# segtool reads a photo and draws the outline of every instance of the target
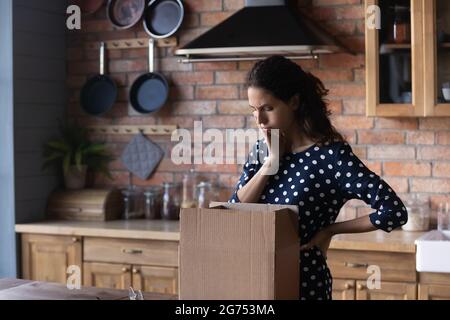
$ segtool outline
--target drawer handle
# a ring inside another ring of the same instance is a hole
[[[360,284],[358,284],[357,287],[358,290],[360,291],[364,289],[366,287],[364,285]]]
[[[349,283],[346,283],[344,286],[345,289],[348,290],[354,287],[353,286],[353,285]]]
[[[142,254],[143,251],[139,249],[122,249],[122,252],[128,254]]]
[[[137,274],[141,271],[139,269],[133,268],[132,272],[134,273],[132,274]]]
[[[123,273],[125,273],[129,272],[129,268],[123,267],[122,270]]]
[[[79,239],[75,237],[74,237],[70,240],[72,240],[72,243],[76,243],[79,242]]]
[[[345,266],[347,267],[354,268],[366,268],[370,265],[366,264],[352,263],[345,262]]]

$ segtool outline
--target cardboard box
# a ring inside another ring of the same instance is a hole
[[[210,209],[182,209],[180,216],[180,241],[179,298],[183,300],[209,299],[214,300],[248,300],[299,299],[299,249],[300,243],[298,233],[298,207],[264,204],[247,204],[211,203]]]

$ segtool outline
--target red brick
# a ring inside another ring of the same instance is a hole
[[[366,73],[364,68],[360,68],[362,69],[354,69],[354,79],[355,81],[359,81],[364,82],[365,80]]]
[[[173,104],[172,111],[174,115],[197,115],[216,114],[216,102],[212,101],[181,101]]]
[[[311,73],[315,76],[320,79],[324,82],[341,81],[352,81],[353,79],[353,72],[350,70],[342,69],[336,69],[338,70],[332,69],[316,69],[314,70],[310,70]]]
[[[146,61],[144,60],[114,60],[110,62],[109,67],[109,72],[113,73],[118,72],[141,72],[143,73],[148,71],[148,65]]]
[[[66,83],[69,89],[70,88],[74,88],[78,89],[82,88],[86,81],[87,80],[85,76],[67,76]]]
[[[407,178],[391,177],[383,177],[383,178],[391,187],[396,193],[404,193],[408,192],[408,180]]]
[[[438,177],[446,177],[450,178],[450,163],[434,163],[433,166],[433,176]]]
[[[328,108],[333,115],[343,114],[342,113],[342,100],[330,100],[328,104]]]
[[[445,117],[447,118],[431,118],[419,119],[420,125],[420,129],[431,130],[449,130],[450,128],[450,117]]]
[[[381,167],[382,169],[382,165],[381,162],[373,161],[367,161],[366,159],[365,163],[368,168],[372,171],[379,176],[381,176],[382,172]]]
[[[203,119],[203,127],[206,128],[244,128],[245,124],[245,117],[241,116],[204,116]]]
[[[365,97],[365,86],[362,84],[337,83],[336,83],[332,83],[334,84],[330,84],[326,87],[330,90],[329,94],[330,96],[345,97]]]
[[[343,102],[343,113],[346,115],[364,115],[365,113],[366,106],[365,102],[366,103],[365,99],[345,99]]]
[[[344,137],[348,143],[352,144],[356,144],[356,131],[354,130],[350,130],[340,129],[339,131]]]
[[[435,140],[434,136],[435,136],[434,132],[420,131],[416,131],[414,132],[408,132],[407,135],[407,144],[420,145],[433,145]]]
[[[364,67],[365,63],[365,55],[355,55],[344,53],[339,53],[337,54],[333,54],[325,55],[321,56],[320,61],[320,67],[325,69],[328,68],[342,68],[346,69],[351,68],[360,68]]]
[[[408,130],[414,130],[418,128],[418,123],[417,119],[410,119],[388,118],[377,118],[375,124],[375,128],[384,129],[395,129],[399,130],[403,129]]]
[[[450,179],[430,179],[412,178],[411,181],[411,191],[414,192],[423,192],[444,193],[450,193]]]
[[[198,27],[200,23],[199,20],[200,22],[199,14],[195,13],[190,13],[192,14],[186,14],[183,23],[183,28],[191,28]]]
[[[437,144],[450,145],[450,131],[440,131],[442,132],[437,132],[436,135]]]
[[[332,117],[332,122],[338,129],[340,128],[349,130],[350,129],[369,129],[373,128],[373,119],[364,117],[362,116],[334,116],[336,117]]]
[[[249,105],[247,100],[234,100],[230,101],[219,101],[218,106],[219,115],[220,114],[234,114],[247,115],[251,114],[251,110],[249,107]]]
[[[84,50],[81,48],[68,48],[67,51],[67,60],[70,61],[78,61],[83,59],[84,55]]]
[[[236,70],[237,68],[237,62],[202,62],[198,63],[195,63],[194,66],[195,70],[202,71],[209,71],[230,70]]]
[[[190,12],[202,12],[213,11],[217,11],[222,9],[222,0],[190,0],[185,2],[186,9]]]
[[[68,68],[68,74],[71,75],[79,75],[94,74],[98,74],[99,72],[99,63],[97,62],[89,61],[85,61],[83,62],[75,62],[69,63]]]
[[[397,131],[372,131],[362,130],[358,132],[358,143],[361,144],[404,144],[405,140],[405,136],[403,132]]]
[[[107,31],[112,31],[114,30],[113,26],[109,20],[101,20],[95,19],[97,20],[86,20],[82,22],[81,31],[81,32],[94,33],[102,32]]]
[[[241,9],[243,8],[245,4],[245,0],[223,0],[224,9],[227,10],[236,10]]]
[[[147,180],[143,180],[135,176],[133,176],[133,184],[139,186],[143,186],[141,187],[156,185],[161,185],[166,182],[172,182],[174,181],[173,174],[171,173],[162,173],[154,172]]]
[[[159,117],[159,120],[161,124],[166,125],[170,125],[177,124],[179,129],[184,128],[193,128],[194,126],[194,121],[199,121],[201,120],[199,116],[192,116],[188,117],[184,116],[174,116],[170,115],[172,116],[163,117]]]
[[[213,74],[212,72],[200,71],[196,71],[194,72],[173,72],[172,75],[172,81],[175,85],[198,84],[212,84],[213,82]]]
[[[238,86],[221,86],[215,85],[217,86],[197,86],[195,92],[195,98],[201,100],[213,100],[238,99]]]
[[[243,71],[219,71],[217,72],[216,73],[216,83],[219,84],[239,84],[244,83],[247,75],[247,72]]]
[[[445,146],[425,146],[423,147],[419,147],[418,150],[418,159],[429,160],[450,160],[450,148],[449,148]]]
[[[214,26],[220,23],[232,15],[234,12],[227,11],[224,11],[220,12],[212,12],[202,13],[200,17],[200,24],[203,26],[209,27]]]
[[[195,170],[198,172],[206,172],[213,173],[211,172],[230,173],[235,173],[242,166],[235,164],[204,164],[206,163],[199,165],[195,165]]]
[[[367,148],[363,146],[353,145],[352,148],[354,154],[360,159],[367,159]]]
[[[188,86],[174,86],[170,87],[170,99],[173,101],[190,100],[194,99],[194,86],[186,85]]]
[[[430,163],[408,162],[402,161],[404,162],[385,162],[383,165],[383,171],[384,175],[391,176],[403,176],[407,177],[412,176],[416,176],[418,177],[423,176],[423,177],[431,175],[431,167]]]
[[[415,159],[415,148],[408,146],[369,146],[368,153],[368,158],[371,159],[400,159],[404,160],[411,159]]]

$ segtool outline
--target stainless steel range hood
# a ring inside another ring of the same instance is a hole
[[[332,37],[315,25],[306,17],[300,14],[290,0],[246,0],[245,7],[221,23],[181,48],[175,51],[176,55],[183,56],[182,62],[219,61],[250,60],[261,59],[270,55],[278,54],[297,59],[308,58],[317,58],[317,55],[345,51]]]

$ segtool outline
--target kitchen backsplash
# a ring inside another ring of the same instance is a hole
[[[357,55],[343,54],[326,55],[317,60],[297,61],[300,65],[322,79],[330,91],[329,100],[334,125],[344,134],[352,145],[356,154],[375,172],[383,177],[404,200],[414,195],[425,198],[430,198],[434,206],[444,199],[450,202],[450,118],[404,119],[367,118],[365,114],[364,45],[364,0],[312,0],[298,2],[303,10],[307,10],[314,20],[322,22],[324,27],[346,45],[356,51]],[[138,38],[147,37],[141,23],[128,30],[115,30],[107,19],[104,8],[93,16],[85,17],[80,31],[68,31],[67,85],[69,89],[68,116],[85,124],[143,125],[148,124],[177,124],[180,128],[193,129],[195,120],[203,120],[203,128],[253,128],[255,123],[249,111],[244,81],[247,72],[254,62],[235,62],[180,64],[173,54],[174,48],[156,48],[156,70],[164,74],[171,84],[169,102],[157,113],[150,116],[129,116],[128,89],[140,74],[148,72],[147,61],[147,49],[111,50],[107,52],[109,72],[119,86],[118,101],[110,112],[100,118],[83,115],[79,103],[80,89],[90,75],[98,73],[98,51],[85,48],[87,42],[116,39]],[[186,14],[184,22],[177,34],[179,45],[183,45],[244,6],[244,0],[184,0]],[[164,149],[167,154],[152,177],[146,182],[133,177],[133,183],[140,185],[160,184],[164,181],[181,181],[183,174],[189,169],[190,165],[174,165],[170,159],[170,152],[175,143],[170,141],[170,136],[158,137],[149,137]],[[224,197],[232,191],[243,165],[195,165],[196,171],[225,187]],[[119,160],[110,165],[115,181],[97,177],[96,186],[116,185],[123,186],[128,184],[128,173]],[[96,137],[107,141],[116,156],[120,156],[126,144],[131,140],[131,136],[110,135]],[[345,208],[342,218],[352,218],[370,213],[371,209],[356,201],[351,201]]]

